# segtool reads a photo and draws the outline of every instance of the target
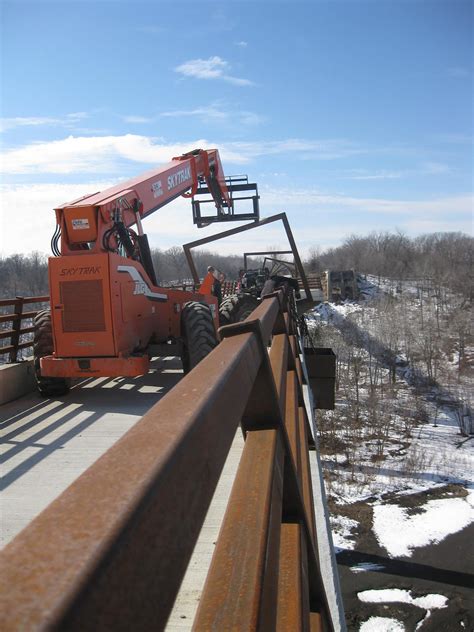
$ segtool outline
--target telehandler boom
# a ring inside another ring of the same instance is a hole
[[[176,158],[164,166],[101,192],[88,195],[55,209],[57,226],[52,241],[53,256],[49,260],[50,310],[41,312],[36,316],[35,349],[35,367],[39,391],[45,395],[60,394],[68,391],[69,377],[134,376],[147,373],[149,365],[149,344],[180,340],[184,370],[189,370],[217,345],[218,310],[217,297],[208,294],[158,287],[147,238],[142,229],[142,219],[179,196],[193,197],[199,189],[205,188],[212,196],[217,212],[215,221],[233,214],[233,199],[226,182],[218,152],[214,149],[192,151]]]

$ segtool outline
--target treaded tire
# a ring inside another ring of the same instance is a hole
[[[207,304],[198,302],[187,302],[181,313],[182,349],[181,357],[183,366],[184,373],[188,373],[192,369],[203,359],[217,346],[218,342],[213,319],[210,308]]]
[[[40,359],[45,356],[53,354],[53,341],[52,334],[51,315],[49,309],[36,313],[33,323],[35,328],[33,346],[35,375],[38,389],[41,395],[46,397],[51,396],[58,396],[66,394],[69,390],[69,380],[64,378],[44,377],[41,376]]]
[[[243,321],[250,315],[259,304],[259,302],[257,298],[249,294],[242,293],[229,296],[223,300],[219,308],[219,315],[220,325],[222,326]]]

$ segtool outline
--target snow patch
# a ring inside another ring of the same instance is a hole
[[[439,609],[447,606],[448,598],[439,594],[430,594],[420,597],[412,597],[411,591],[400,589],[381,589],[379,590],[367,590],[358,593],[358,598],[365,603],[405,603],[417,606],[424,609]]]
[[[351,571],[355,573],[365,572],[370,571],[377,571],[384,570],[385,566],[379,564],[367,562],[364,562],[351,567],[350,568]]]
[[[373,530],[380,545],[386,549],[390,557],[411,556],[413,549],[434,543],[438,543],[446,537],[463,529],[474,521],[474,490],[465,498],[444,499],[428,501],[422,508],[423,512],[410,516],[406,509],[393,504],[375,505],[373,509]]]
[[[371,617],[367,621],[362,623],[359,629],[360,632],[405,632],[405,628],[403,624],[397,620],[392,618],[378,617]]]
[[[369,603],[404,603],[416,606],[426,611],[425,616],[417,623],[416,630],[420,629],[424,623],[431,615],[432,610],[444,608],[448,606],[448,598],[439,594],[430,594],[420,597],[413,597],[411,591],[400,589],[381,589],[379,590],[367,590],[358,593],[358,597],[362,602]],[[366,628],[361,627],[360,630],[377,630],[377,628]],[[379,630],[386,630],[380,626]]]
[[[339,515],[335,515],[330,517],[334,547],[342,549],[354,549],[355,545],[354,537],[351,535],[352,529],[358,527],[358,522],[352,519]]]

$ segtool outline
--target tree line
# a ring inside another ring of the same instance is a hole
[[[400,232],[374,232],[366,236],[348,236],[340,246],[323,250],[315,246],[303,262],[307,272],[320,273],[326,269],[337,270],[353,269],[361,273],[399,280],[415,279],[429,279],[437,287],[447,287],[462,295],[472,302],[474,295],[474,279],[472,274],[474,259],[474,239],[462,233],[431,233],[414,238],[410,238]],[[48,292],[47,257],[37,252],[27,254],[15,254],[0,259],[0,296],[11,297],[18,295],[40,295]],[[174,246],[168,249],[152,249],[152,256],[158,281],[162,285],[173,281],[179,283],[190,278],[190,272],[182,247]],[[205,276],[208,266],[212,265],[225,273],[228,280],[236,279],[243,264],[242,255],[223,255],[205,250],[195,250],[193,256],[200,277]],[[260,263],[256,260],[249,262],[249,267],[257,267]]]
[[[12,298],[16,296],[36,296],[48,294],[48,257],[38,252],[27,254],[14,254],[7,257],[0,257],[0,298]],[[158,249],[152,249],[152,258],[158,283],[166,285],[170,283],[180,284],[191,279],[191,273],[183,249],[177,245],[166,250]],[[243,265],[243,257],[236,255],[224,255],[204,250],[193,252],[193,258],[198,274],[202,278],[207,274],[207,268],[211,265],[223,272],[230,281],[238,278],[239,271]],[[250,259],[249,267],[257,267],[260,262]]]
[[[460,232],[431,233],[411,238],[400,232],[373,232],[366,236],[351,235],[339,246],[322,251],[316,247],[311,249],[305,265],[310,272],[321,272],[328,269],[337,270],[353,269],[362,274],[370,274],[383,278],[402,280],[417,279],[429,279],[438,287],[448,287],[472,301],[474,297],[474,279],[472,274],[474,261],[474,238]]]

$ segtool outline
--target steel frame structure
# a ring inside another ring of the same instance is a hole
[[[195,284],[199,284],[199,276],[191,252],[194,248],[211,243],[215,241],[278,221],[282,222],[285,229],[288,240],[290,244],[296,267],[299,273],[307,299],[311,302],[312,296],[308,281],[302,263],[286,214],[283,212],[257,221],[204,238],[183,244],[183,249]]]

